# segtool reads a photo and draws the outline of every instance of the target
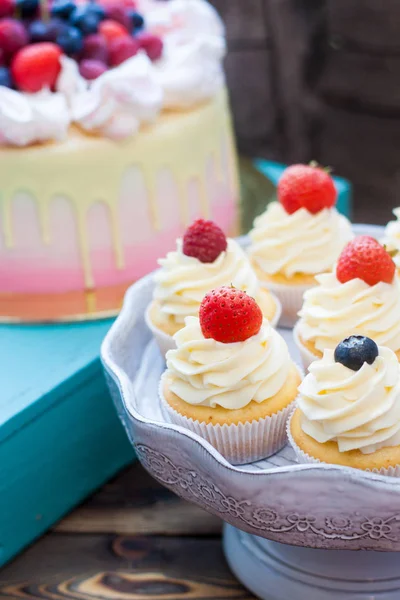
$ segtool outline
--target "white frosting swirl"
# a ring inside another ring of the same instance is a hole
[[[65,96],[68,102],[70,103],[74,96],[88,90],[90,84],[80,74],[77,62],[64,55],[60,57],[61,71],[56,83],[56,89]]]
[[[400,269],[400,207],[393,209],[396,220],[390,221],[387,225],[385,229],[384,237],[380,242],[386,246],[388,251],[397,251],[397,253],[393,255],[393,260],[397,268]]]
[[[334,349],[339,342],[350,335],[365,335],[375,340],[378,345],[386,346],[395,351],[400,350],[400,282],[397,275],[391,284],[381,282],[371,287],[358,277],[343,284],[339,282],[334,272],[317,276],[318,285],[304,293],[304,305],[299,313],[300,319],[298,326],[299,334],[304,340],[313,342],[318,350],[322,352],[325,348]]]
[[[106,72],[95,80],[89,90],[76,95],[72,100],[71,104],[73,120],[82,126],[85,130],[98,132],[115,139],[125,138],[135,133],[138,129],[141,123],[151,122],[155,119],[162,105],[162,92],[156,81],[151,61],[144,53],[140,53],[123,63],[117,68]]]
[[[279,202],[271,202],[264,213],[255,219],[254,227],[250,232],[251,245],[249,249],[249,254],[262,271],[270,275],[282,274],[289,278],[293,277],[296,273],[311,274],[318,274],[331,269],[342,249],[353,236],[350,222],[334,208],[324,209],[315,215],[302,208],[290,215],[285,210]]]
[[[260,403],[271,398],[277,394],[286,382],[291,365],[290,357],[285,341],[265,320],[262,325],[259,333],[242,342],[224,344],[213,339],[205,339],[201,331],[200,323],[198,317],[187,317],[186,324],[174,337],[177,348],[168,352],[166,357],[168,374],[170,378],[170,390],[187,403],[194,405],[214,407],[218,405],[231,410],[243,408],[252,401]]]
[[[339,363],[335,363],[333,350],[326,350],[322,359],[311,364],[308,374],[299,387],[298,405],[302,413],[301,425],[304,432],[320,443],[336,441],[340,452],[358,449],[364,454],[369,454],[381,448],[400,444],[400,366],[394,353],[389,348],[379,347],[379,355],[371,366],[365,362],[359,371],[353,371]]]
[[[42,142],[50,140],[61,140],[66,137],[70,119],[66,99],[60,94],[50,92],[46,90],[36,94],[25,94],[0,86],[0,144],[18,146],[26,146],[36,142]]]
[[[169,252],[166,257],[158,261],[162,268],[155,275],[156,284],[153,298],[160,303],[161,318],[164,314],[165,319],[173,318],[175,322],[183,324],[185,317],[197,315],[200,304],[206,293],[215,288],[225,285],[231,285],[246,292],[253,297],[257,296],[259,289],[257,278],[244,252],[235,240],[228,239],[227,250],[221,253],[213,263],[203,263],[194,257],[186,256],[182,250],[182,239],[177,239],[177,251]]]

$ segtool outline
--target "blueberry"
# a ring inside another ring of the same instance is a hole
[[[97,32],[100,21],[101,20],[95,12],[91,12],[90,8],[88,8],[88,4],[77,8],[72,15],[70,20],[72,25],[76,27],[81,30],[84,35],[92,34]]]
[[[83,47],[83,36],[80,30],[73,26],[67,26],[64,31],[59,34],[56,41],[62,50],[67,54],[75,54],[81,51]]]
[[[13,84],[11,76],[10,71],[8,68],[4,67],[0,67],[0,86],[4,86],[9,88],[13,88]]]
[[[130,17],[132,24],[134,32],[135,31],[142,29],[144,26],[144,20],[143,16],[139,13],[135,11],[130,11],[129,13],[129,17]]]
[[[55,42],[56,39],[60,31],[60,23],[54,19],[47,22],[36,20],[29,24],[28,29],[29,34],[31,42]]]
[[[353,335],[339,343],[335,350],[334,355],[335,362],[338,362],[354,371],[358,371],[362,367],[365,362],[372,365],[379,353],[377,344],[371,339],[367,337]]]
[[[63,19],[69,19],[73,12],[75,11],[76,7],[75,3],[71,0],[56,0],[51,8],[51,14],[56,17]]]
[[[103,20],[105,18],[106,14],[105,8],[99,4],[95,3],[97,2],[91,1],[93,2],[89,2],[86,6],[87,11],[92,14],[96,15],[99,19],[99,20]]]
[[[17,0],[16,5],[18,14],[23,18],[30,18],[36,16],[39,6],[39,0]]]

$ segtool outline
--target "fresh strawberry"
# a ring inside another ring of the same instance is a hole
[[[342,283],[358,278],[362,280],[369,285],[372,286],[380,282],[391,283],[395,274],[395,265],[391,257],[384,247],[379,244],[377,240],[369,236],[358,236],[347,244],[340,256],[336,268],[336,275],[338,280]]]
[[[219,342],[228,343],[241,342],[257,334],[260,330],[263,319],[262,312],[255,300],[244,292],[233,287],[222,286],[206,294],[201,304],[199,312],[200,323],[202,332],[205,338],[212,338]]]
[[[153,61],[157,60],[161,57],[163,50],[163,43],[162,39],[158,36],[147,32],[143,32],[137,36],[140,46],[147,54],[149,58]]]
[[[301,208],[304,208],[314,215],[325,208],[330,208],[335,205],[337,194],[332,178],[324,169],[315,164],[311,163],[310,165],[303,165],[299,164],[293,165],[287,168],[282,175],[278,183],[278,199],[285,209],[287,213],[292,214]]]
[[[61,50],[56,44],[49,42],[42,42],[22,48],[15,56],[11,65],[11,70],[13,78],[18,88],[23,91],[32,93],[40,91],[44,87],[52,88],[55,84],[61,68],[60,62]]]
[[[194,223],[187,228],[183,238],[183,253],[188,256],[194,257],[204,263],[211,263],[215,261],[222,252],[226,250],[227,246],[227,240],[223,232],[213,221],[209,221],[202,219],[197,219]]]
[[[6,58],[10,58],[17,52],[28,43],[28,35],[26,29],[23,24],[15,19],[9,18],[0,19],[0,48],[3,52]]]
[[[117,22],[110,19],[106,19],[100,23],[98,30],[101,35],[107,40],[108,45],[114,40],[118,38],[127,36],[129,33],[127,29],[121,24]]]
[[[112,40],[109,47],[110,49],[110,66],[117,66],[129,58],[136,55],[139,50],[139,45],[136,39],[130,36],[125,36]]]

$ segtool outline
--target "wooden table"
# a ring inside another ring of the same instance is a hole
[[[147,600],[159,598],[166,600],[179,599],[214,599],[232,598],[247,599],[254,598],[232,576],[223,557],[221,545],[221,522],[216,518],[175,496],[153,480],[139,464],[135,463],[64,519],[49,533],[33,545],[0,572],[0,598],[34,600],[40,599],[59,600],[67,599]]]

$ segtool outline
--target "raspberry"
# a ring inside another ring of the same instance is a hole
[[[48,42],[43,42],[22,48],[15,56],[11,65],[11,70],[14,81],[19,89],[26,92],[37,92],[46,87],[52,88],[55,84],[61,68],[60,62],[61,50],[56,44]]]
[[[108,45],[106,39],[103,35],[99,34],[89,34],[84,40],[84,44],[82,52],[82,58],[87,59],[93,59],[98,60],[106,64],[108,63],[109,55]]]
[[[129,31],[131,28],[131,21],[128,12],[124,6],[119,2],[117,1],[106,6],[106,11],[107,19],[109,19],[119,23],[125,27]]]
[[[28,44],[28,35],[26,30],[22,23],[14,19],[7,18],[0,20],[0,48],[6,57],[10,58],[22,48]]]
[[[203,263],[211,263],[215,261],[221,253],[227,249],[227,241],[224,233],[214,222],[201,219],[197,219],[186,231],[183,238],[183,253],[188,256],[195,257]]]
[[[137,36],[140,46],[140,48],[144,50],[152,61],[158,60],[161,56],[163,51],[163,43],[160,37],[146,32],[144,32]]]
[[[106,65],[102,62],[98,60],[92,59],[83,59],[80,64],[79,67],[80,74],[87,80],[93,80],[97,78],[108,70]]]
[[[392,283],[395,273],[395,265],[391,257],[384,247],[379,244],[377,240],[369,236],[358,236],[347,244],[340,256],[336,268],[336,275],[338,280],[342,283],[358,278],[362,280],[369,285],[372,286],[380,282]]]
[[[200,306],[199,314],[201,329],[205,338],[212,338],[218,342],[227,343],[241,342],[257,334],[260,330],[263,319],[262,313],[258,305],[255,300],[244,292],[235,288],[223,286],[212,291],[206,294]]]
[[[301,208],[304,208],[314,215],[325,208],[330,208],[335,205],[337,194],[332,178],[325,170],[317,165],[305,165],[297,164],[289,167],[285,170],[280,179],[278,185],[278,198],[288,214],[292,214]]]
[[[139,45],[136,39],[129,36],[125,36],[113,40],[110,44],[110,66],[116,66],[135,55],[136,55],[139,50]]]
[[[104,36],[107,41],[108,45],[115,39],[129,35],[128,30],[124,26],[117,22],[109,19],[106,19],[100,23],[99,28],[99,33]]]
[[[0,18],[8,17],[12,15],[14,11],[14,0],[0,0]]]

